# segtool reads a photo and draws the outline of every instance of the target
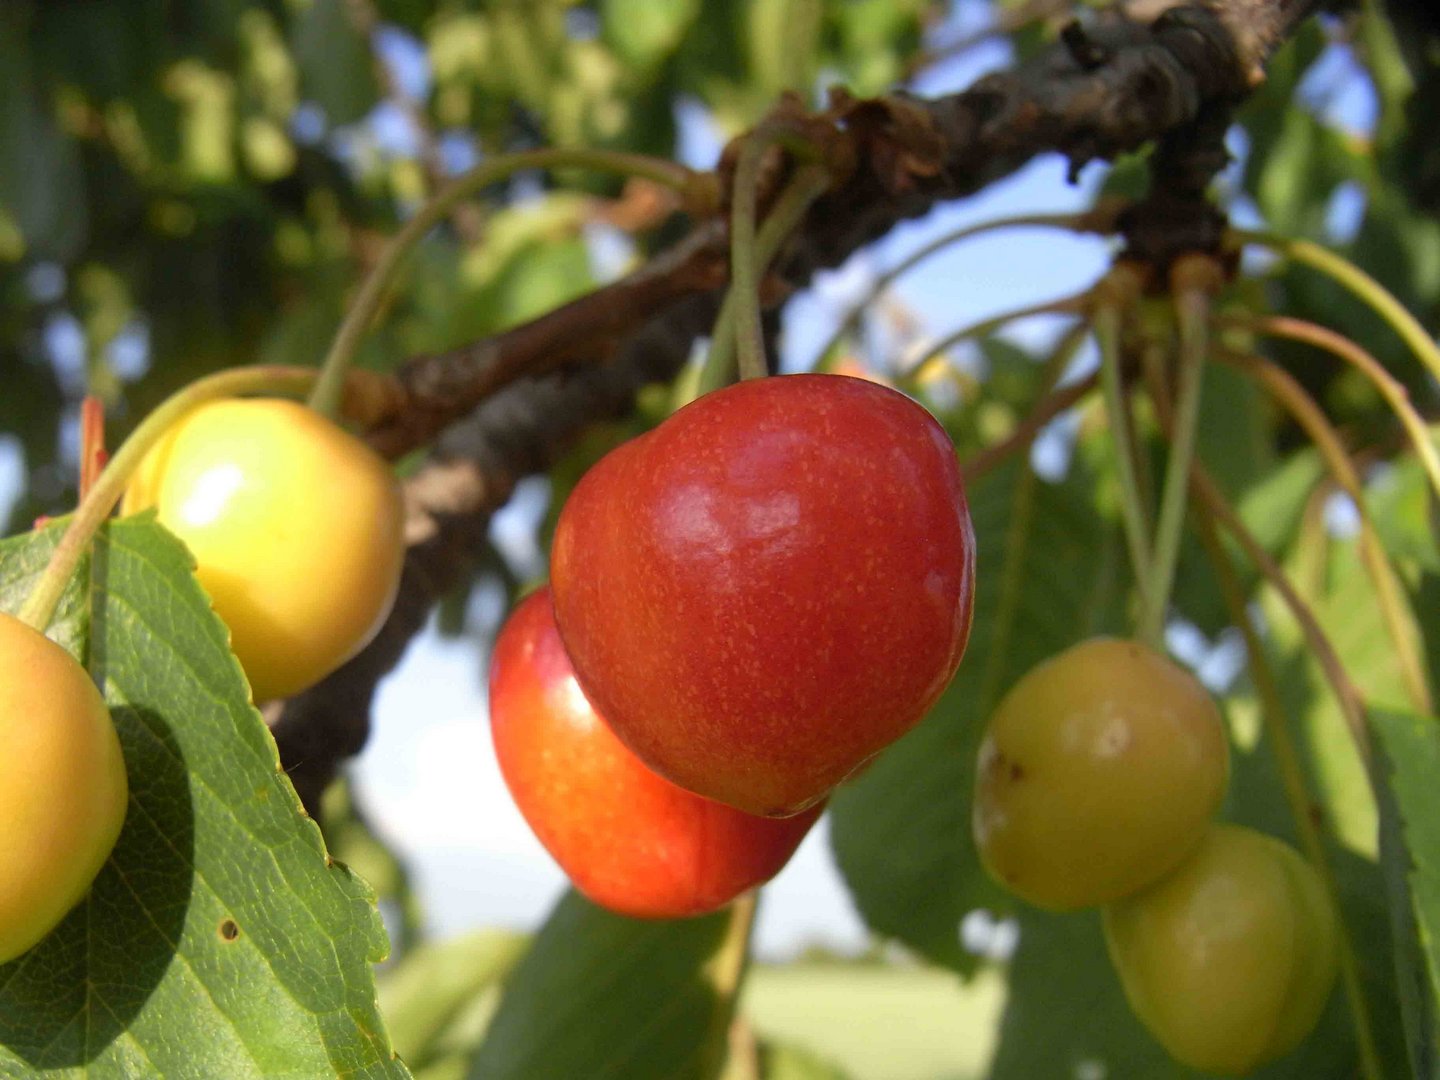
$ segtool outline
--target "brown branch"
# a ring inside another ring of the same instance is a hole
[[[765,294],[773,305],[805,285],[817,270],[834,266],[904,220],[924,214],[938,203],[972,194],[1049,151],[1064,154],[1074,172],[1091,160],[1112,158],[1196,121],[1203,109],[1237,100],[1248,90],[1244,62],[1222,20],[1208,6],[1186,5],[1170,9],[1148,27],[1114,16],[1102,18],[1087,33],[1084,55],[1077,58],[1074,43],[1057,45],[1014,71],[988,76],[963,93],[925,102],[902,94],[862,101],[837,92],[827,110],[804,120],[810,141],[825,144],[825,160],[843,164],[844,174],[831,192],[816,202],[781,259]],[[613,362],[620,343],[649,319],[664,319],[672,305],[724,283],[727,241],[722,220],[703,221],[688,239],[638,272],[541,318],[473,345],[409,361],[399,373],[410,403],[370,436],[378,449],[395,458],[426,444],[496,389],[522,376],[573,364]],[[689,353],[689,343],[671,361],[675,371]]]

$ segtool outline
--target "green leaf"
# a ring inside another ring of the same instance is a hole
[[[1370,717],[1376,740],[1375,772],[1381,811],[1380,849],[1394,935],[1394,951],[1411,1067],[1415,1078],[1440,1078],[1440,784],[1440,728],[1434,718],[1376,709]]]
[[[1157,1080],[1194,1075],[1174,1062],[1133,1017],[1107,956],[1097,911],[1088,911],[1058,916],[1026,908],[1020,915],[1021,945],[1010,968],[1010,994],[1000,1028],[1000,1039],[991,1073],[992,1080],[1029,1080],[1036,1077],[1070,1077],[1092,1075],[1138,1080]]]
[[[346,125],[363,119],[379,99],[374,60],[369,43],[352,18],[347,0],[311,0],[294,22],[292,48],[301,78],[302,97],[321,105],[331,125]]]
[[[976,960],[961,948],[958,930],[963,915],[977,907],[1009,908],[1011,899],[989,880],[979,864],[970,825],[975,753],[989,712],[1008,687],[1036,663],[1086,636],[1119,626],[1113,612],[1125,580],[1121,567],[1123,556],[1113,525],[1096,510],[1093,478],[1078,459],[1063,484],[1039,482],[1024,461],[1011,461],[975,484],[968,495],[977,539],[977,588],[970,642],[957,676],[927,719],[878,758],[856,781],[841,788],[831,801],[831,837],[838,864],[864,918],[875,931],[897,938],[930,959],[963,972],[972,971]]]
[[[759,1046],[760,1076],[763,1080],[850,1080],[849,1076],[836,1065],[803,1049],[789,1044],[763,1040]]]
[[[678,47],[698,14],[699,0],[603,0],[601,7],[602,32],[604,39],[628,68],[646,69],[663,63]]]
[[[788,90],[806,95],[815,80],[822,9],[821,0],[749,0],[744,22],[749,59],[752,89],[767,98],[773,98]]]
[[[571,891],[559,902],[513,975],[469,1074],[472,1080],[696,1080],[710,1076],[719,1062],[717,1041],[725,1038],[724,1014],[729,1009],[705,970],[725,939],[730,917],[723,913],[682,921],[641,921],[609,913]]]
[[[0,264],[21,255],[67,263],[76,257],[87,239],[88,226],[83,175],[78,145],[57,123],[54,104],[41,81],[35,77],[17,12],[0,13],[0,68],[6,75],[0,82],[0,220],[17,229],[23,241],[23,252],[6,251],[7,243],[0,243]]]
[[[392,1053],[376,1005],[371,965],[386,952],[386,938],[367,886],[342,865],[329,862],[316,825],[305,817],[227,645],[226,633],[194,579],[187,552],[149,518],[115,522],[94,549],[90,605],[74,582],[50,632],[74,651],[85,640],[121,738],[130,780],[130,805],[121,838],[87,898],[35,949],[0,970],[0,1076],[205,1076],[232,1079],[282,1076],[408,1077]],[[14,612],[46,563],[60,530],[54,527],[0,543],[0,607]]]
[[[511,931],[481,930],[453,939],[425,943],[413,949],[400,962],[382,973],[377,980],[381,1008],[397,1051],[417,1074],[438,1061],[468,1057],[478,1046],[500,997],[500,985],[526,950],[528,938]]]

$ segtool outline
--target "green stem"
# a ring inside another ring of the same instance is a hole
[[[151,447],[187,412],[206,401],[249,393],[301,394],[312,387],[317,377],[316,369],[278,366],[257,366],[222,371],[198,380],[171,396],[145,418],[113,456],[79,505],[46,566],[18,614],[20,620],[44,633],[71,577],[94,536],[121,497],[127,483]]]
[[[759,296],[756,242],[756,221],[759,173],[764,153],[774,140],[765,137],[763,131],[747,139],[742,146],[734,177],[732,201],[730,262],[731,290],[734,300],[732,313],[740,376],[744,379],[764,377],[767,373],[765,360]]]
[[[337,413],[346,371],[387,290],[408,252],[435,226],[446,217],[455,206],[478,191],[523,170],[570,167],[637,176],[684,192],[693,182],[695,173],[674,163],[642,155],[588,148],[544,148],[495,156],[445,184],[391,239],[349,308],[324,361],[308,402],[311,407],[331,417]]]
[[[1252,333],[1281,337],[1315,346],[1352,365],[1366,377],[1386,401],[1404,429],[1436,495],[1440,497],[1440,456],[1426,422],[1410,400],[1408,390],[1370,353],[1352,340],[1328,328],[1297,318],[1285,316],[1229,317],[1223,321]]]
[[[750,945],[758,909],[759,890],[751,890],[734,901],[729,912],[729,922],[723,939],[711,963],[710,980],[716,995],[716,1005],[712,1017],[708,1043],[710,1059],[701,1071],[701,1076],[714,1077],[719,1075],[724,1065],[728,1047],[728,1030],[733,1019],[740,988],[750,961]]]
[[[959,343],[974,338],[987,336],[1011,322],[1043,314],[1078,314],[1082,312],[1090,294],[1088,290],[1083,292],[1058,299],[1006,311],[977,321],[952,332],[927,349],[924,355],[909,366],[908,373],[918,372],[927,363],[934,358],[942,355]]]
[[[849,334],[853,332],[875,299],[896,280],[917,265],[952,245],[986,233],[1012,227],[1045,226],[1081,231],[1095,230],[1094,212],[1079,214],[1037,214],[1013,216],[980,223],[949,232],[926,244],[878,277],[869,289],[866,298],[850,310],[832,335],[818,352],[809,369],[818,369],[823,360]]]
[[[1211,518],[1219,522],[1239,544],[1246,557],[1275,590],[1298,624],[1309,648],[1331,689],[1357,750],[1368,770],[1372,767],[1373,757],[1363,699],[1342,665],[1335,650],[1312,609],[1301,596],[1274,558],[1247,527],[1235,508],[1229,503],[1218,484],[1198,460],[1192,472],[1193,491]]]
[[[1262,718],[1300,841],[1309,862],[1320,876],[1338,915],[1341,911],[1339,886],[1312,808],[1314,804],[1308,792],[1298,750],[1287,724],[1279,688],[1246,604],[1233,566],[1222,548],[1213,519],[1207,515],[1200,516],[1200,536],[1218,576],[1226,605],[1245,639],[1251,673],[1261,704]],[[1349,927],[1341,917],[1337,922],[1340,940],[1340,975],[1355,1032],[1362,1074],[1368,1080],[1380,1080],[1384,1076],[1373,1034],[1373,1027]]]
[[[1440,348],[1416,318],[1381,284],[1347,259],[1310,241],[1288,238],[1260,231],[1234,230],[1233,234],[1243,242],[1261,245],[1325,274],[1348,289],[1369,306],[1402,338],[1417,358],[1435,378],[1440,379]]]
[[[1142,610],[1148,610],[1150,579],[1148,573],[1151,562],[1148,525],[1136,474],[1128,410],[1120,365],[1120,310],[1109,302],[1096,305],[1093,320],[1094,330],[1101,357],[1101,385],[1110,426],[1120,489],[1121,510],[1133,575],[1141,597]]]
[[[1156,537],[1139,623],[1139,637],[1163,653],[1164,617],[1174,577],[1186,509],[1190,467],[1194,457],[1203,371],[1208,349],[1208,297],[1203,291],[1186,289],[1176,296],[1179,337],[1179,382],[1173,431],[1159,513]]]
[[[1037,399],[1030,412],[1008,435],[962,462],[962,472],[966,485],[971,485],[1014,453],[1028,450],[1032,446],[1040,431],[1059,414],[1072,406],[1094,389],[1097,381],[1094,373],[1061,390],[1054,390],[1089,333],[1089,324],[1082,320],[1061,336],[1042,371]]]
[[[779,197],[757,234],[754,246],[757,274],[772,261],[785,241],[797,226],[812,203],[830,187],[831,179],[829,171],[821,165],[809,165],[799,169]],[[698,393],[703,394],[723,387],[735,380],[735,308],[738,290],[733,280],[724,297],[711,338],[711,346],[699,379]]]
[[[1381,541],[1368,511],[1360,475],[1338,432],[1303,386],[1281,367],[1259,357],[1219,350],[1217,356],[1259,382],[1305,431],[1324,458],[1334,480],[1355,504],[1360,524],[1359,547],[1362,563],[1374,586],[1375,598],[1392,644],[1411,705],[1421,714],[1430,715],[1434,707],[1413,622],[1409,618],[1399,576]]]

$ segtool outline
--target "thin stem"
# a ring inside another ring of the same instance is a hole
[[[1391,326],[1434,377],[1440,378],[1440,348],[1414,316],[1381,284],[1347,259],[1310,241],[1285,237],[1261,231],[1233,230],[1233,235],[1243,242],[1262,245],[1325,274],[1348,289],[1369,306]]]
[[[1237,540],[1252,564],[1275,589],[1299,625],[1308,647],[1330,685],[1358,752],[1368,768],[1373,757],[1362,698],[1348,675],[1310,607],[1299,594],[1282,569],[1244,523],[1207,470],[1197,461],[1192,469],[1192,487],[1196,496],[1214,518]]]
[[[1113,230],[1114,210],[1109,208],[1102,218],[1099,209],[1081,214],[1033,214],[1012,216],[979,223],[951,231],[924,245],[879,276],[870,287],[864,300],[850,309],[835,331],[818,352],[809,369],[817,369],[825,357],[849,334],[858,328],[860,321],[879,295],[895,281],[917,265],[950,246],[986,233],[1009,228],[1031,226],[1054,227],[1079,232],[1108,232]]]
[[[1030,446],[1043,428],[1057,416],[1074,405],[1094,390],[1098,383],[1098,374],[1093,372],[1081,380],[1052,393],[1046,393],[1061,376],[1086,336],[1088,324],[1082,322],[1063,337],[1052,355],[1042,379],[1042,396],[1029,413],[1008,436],[978,453],[962,463],[962,474],[967,484],[972,484],[996,467],[1014,453],[1022,452]]]
[[[974,322],[957,329],[927,348],[926,352],[914,361],[902,375],[915,373],[931,360],[942,355],[961,342],[975,338],[988,336],[1013,321],[1045,314],[1082,314],[1091,295],[1087,290],[1054,300],[1009,310]]]
[[[732,186],[732,201],[730,261],[731,280],[730,295],[734,297],[732,315],[740,376],[744,379],[764,377],[767,373],[758,290],[758,273],[756,245],[756,219],[760,168],[764,154],[775,140],[766,137],[763,129],[745,140],[741,148]]]
[[[814,201],[828,189],[832,181],[829,170],[820,165],[807,165],[798,170],[777,199],[773,208],[758,232],[755,244],[757,275],[768,266]],[[700,375],[698,390],[701,394],[721,388],[733,381],[735,372],[735,354],[734,312],[737,290],[733,281],[726,292],[712,333],[710,350]]]
[[[317,377],[316,369],[275,366],[257,366],[222,371],[198,380],[171,396],[142,421],[105,467],[76,510],[42,574],[18,614],[20,620],[42,632],[47,628],[66,586],[99,527],[109,515],[145,454],[181,416],[205,401],[256,392],[299,394],[311,389]]]
[[[93,485],[106,460],[105,435],[105,409],[100,397],[88,393],[82,401],[80,420],[80,455],[79,498],[83,500]]]
[[[1344,335],[1309,321],[1287,316],[1227,317],[1222,322],[1253,333],[1285,338],[1321,348],[1353,366],[1367,378],[1386,401],[1403,427],[1436,495],[1440,497],[1440,454],[1426,422],[1412,403],[1407,388],[1386,369],[1372,354]]]
[[[1203,372],[1208,349],[1209,297],[1203,289],[1183,289],[1175,296],[1179,341],[1179,382],[1171,443],[1159,513],[1156,537],[1139,623],[1139,637],[1163,652],[1164,617],[1173,581],[1186,509],[1189,471],[1194,457]]]
[[[1148,572],[1151,561],[1148,524],[1137,481],[1128,408],[1120,365],[1120,309],[1109,302],[1097,303],[1092,322],[1101,356],[1100,380],[1115,453],[1115,463],[1119,481],[1121,510],[1133,575],[1140,595],[1142,611],[1148,609],[1150,582]]]
[[[730,908],[728,925],[723,939],[712,961],[709,975],[717,1000],[711,1023],[710,1037],[707,1041],[710,1059],[701,1071],[701,1076],[717,1077],[723,1067],[728,1045],[727,1033],[733,1018],[740,987],[749,965],[751,940],[758,907],[759,890],[751,890],[734,901]]]
[[[1241,370],[1259,382],[1305,430],[1324,458],[1337,485],[1351,498],[1359,515],[1360,529],[1359,542],[1361,558],[1371,582],[1414,709],[1425,715],[1433,713],[1433,703],[1412,625],[1407,625],[1401,586],[1367,511],[1361,479],[1338,433],[1315,401],[1288,372],[1263,358],[1222,350],[1217,354],[1221,360]]]
[[[1199,536],[1217,573],[1229,615],[1244,635],[1252,678],[1260,698],[1263,724],[1274,754],[1287,801],[1306,857],[1319,875],[1338,914],[1341,910],[1339,888],[1313,808],[1316,804],[1307,789],[1299,753],[1286,718],[1281,695],[1262,642],[1248,610],[1233,564],[1225,555],[1212,518],[1199,515]],[[1355,1032],[1362,1075],[1370,1080],[1380,1080],[1384,1076],[1375,1042],[1369,1006],[1364,994],[1353,938],[1343,918],[1337,920],[1339,935],[1339,971]]]
[[[332,417],[338,410],[346,371],[387,290],[408,252],[459,203],[478,191],[521,170],[571,167],[638,176],[681,191],[688,189],[697,174],[674,163],[642,155],[587,148],[545,148],[495,156],[447,183],[393,236],[352,302],[324,361],[308,402],[312,408]]]

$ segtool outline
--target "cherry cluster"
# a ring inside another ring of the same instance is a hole
[[[602,459],[581,479],[560,513],[552,551],[551,586],[522,603],[499,636],[491,670],[492,729],[502,772],[527,822],[581,891],[614,911],[650,917],[688,916],[717,909],[779,871],[813,823],[830,791],[921,720],[953,676],[966,646],[973,604],[974,540],[953,445],[936,420],[908,397],[875,383],[840,375],[795,375],[751,380],[705,395]]]
[[[1140,643],[1102,638],[1082,642],[1032,669],[1011,689],[990,718],[978,755],[973,827],[982,861],[993,877],[1027,901],[1049,910],[1069,911],[1101,904],[1108,951],[1135,1014],[1175,1058],[1199,1070],[1241,1075],[1290,1051],[1313,1029],[1337,979],[1338,916],[1315,870],[1288,845],[1250,829],[1212,822],[1226,792],[1229,741],[1220,714],[1202,685],[1189,673]]]
[[[371,640],[393,605],[403,561],[403,505],[391,467],[356,438],[308,407],[280,399],[222,399],[197,406],[168,428],[143,459],[124,495],[125,513],[153,510],[159,521],[187,545],[196,562],[196,574],[231,636],[231,646],[258,702],[298,693],[326,676]],[[0,680],[0,740],[5,746],[0,782],[0,964],[38,945],[86,893],[119,838],[128,804],[128,780],[120,740],[105,704],[88,672],[68,651],[16,617],[0,614],[0,652],[11,675]]]

